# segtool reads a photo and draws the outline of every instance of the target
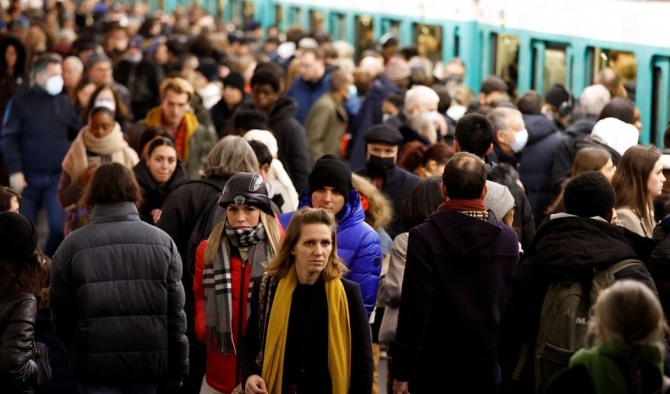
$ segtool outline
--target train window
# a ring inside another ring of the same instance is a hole
[[[417,46],[417,50],[420,56],[426,57],[434,62],[442,60],[442,46],[443,38],[442,27],[436,25],[414,24],[414,41]]]
[[[384,19],[382,21],[382,34],[390,33],[393,37],[397,38],[400,37],[400,20]]]
[[[566,61],[566,48],[564,47],[547,45],[544,54],[544,75],[543,79],[544,83],[544,89],[545,93],[555,84],[560,84],[564,86],[566,85],[566,68],[567,70]]]
[[[249,0],[245,0],[244,2],[243,17],[243,25],[245,26],[251,22],[253,21],[255,12],[255,5],[253,1]]]
[[[373,21],[371,16],[367,15],[361,15],[356,18],[356,51],[359,56],[364,50],[370,49],[375,49],[375,43],[373,27]]]
[[[332,39],[335,41],[340,40],[347,40],[346,33],[346,19],[344,14],[338,13],[330,13],[330,26]]]
[[[243,14],[243,6],[242,1],[233,1],[235,0],[231,1],[231,22],[235,25],[241,27],[242,25],[241,21],[242,23],[241,17]]]
[[[310,27],[312,32],[315,32],[324,33],[324,15],[321,11],[311,10],[310,13]]]
[[[494,34],[494,38],[492,43],[493,57],[493,74],[503,78],[509,85],[511,94],[516,98],[516,89],[518,81],[519,47],[519,39],[517,36],[505,34]]]
[[[591,80],[594,81],[600,71],[608,67],[617,71],[622,78],[622,82],[628,93],[634,101],[635,84],[637,69],[637,60],[635,54],[632,52],[608,49],[597,47],[591,47],[587,49],[593,62],[591,65]]]
[[[658,57],[653,60],[652,85],[652,98],[651,117],[649,118],[651,122],[649,130],[651,130],[651,143],[658,147],[664,147],[664,143],[663,139],[665,130],[668,125],[668,113],[670,110],[670,58],[664,57]]]
[[[279,27],[283,27],[284,15],[284,7],[279,4],[275,6],[275,25]]]
[[[290,18],[290,22],[292,26],[302,26],[302,9],[298,7],[292,7],[290,11],[291,13]]]

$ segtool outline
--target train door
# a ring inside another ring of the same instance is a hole
[[[569,89],[570,85],[568,79],[568,58],[567,54],[568,46],[563,44],[540,41],[536,41],[532,43],[533,49],[533,69],[532,88],[543,95],[555,84],[559,84],[564,86]]]
[[[664,135],[665,131],[668,126],[668,113],[670,110],[670,58],[666,57],[654,57],[652,63],[652,96],[650,124],[649,130],[651,131],[651,143],[658,147],[664,147]]]
[[[373,25],[373,18],[369,15],[360,15],[356,17],[356,35],[355,40],[356,58],[360,57],[361,53],[369,49],[375,49],[375,41]]]
[[[492,68],[489,72],[494,75],[499,76],[507,82],[509,88],[508,93],[512,99],[516,99],[517,95],[519,59],[519,47],[520,45],[518,36],[506,34],[494,34],[492,37],[492,58],[493,56]]]
[[[442,26],[422,24],[418,23],[414,25],[414,32],[413,36],[419,56],[427,58],[433,62],[441,61],[443,52],[443,31]]]

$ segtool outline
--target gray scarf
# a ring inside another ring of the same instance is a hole
[[[203,284],[205,292],[205,322],[207,329],[207,340],[208,348],[214,348],[224,354],[237,354],[233,337],[232,316],[232,280],[230,260],[231,253],[229,243],[224,241],[214,259],[211,266],[206,266],[203,273]],[[251,278],[245,278],[245,282],[249,283],[249,290],[246,296],[246,302],[241,303],[240,308],[247,304],[247,318],[249,311],[249,302],[252,289],[253,279],[262,275],[265,269],[262,264],[267,260],[272,258],[272,252],[262,223],[249,229],[241,230],[234,229],[226,222],[225,230],[227,238],[233,248],[248,247],[250,248],[247,260],[243,262],[241,269],[246,270],[247,263],[251,263]],[[244,283],[240,283],[238,289],[244,289]],[[238,342],[242,333],[237,333],[236,338]]]

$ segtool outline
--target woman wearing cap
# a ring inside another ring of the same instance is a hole
[[[201,393],[230,393],[242,381],[237,358],[240,340],[244,333],[249,310],[248,305],[251,281],[261,276],[265,269],[264,263],[276,255],[281,234],[281,228],[273,213],[270,200],[260,174],[239,172],[228,180],[218,203],[226,210],[224,218],[213,230],[209,238],[201,243],[197,249],[194,285],[195,301],[195,328],[198,339],[207,344],[207,358],[206,373],[202,385]],[[229,289],[222,293],[219,289]]]
[[[37,298],[46,281],[48,274],[45,264],[46,260],[37,249],[37,231],[33,222],[18,213],[12,212],[2,212],[0,216],[0,231],[3,235],[0,239],[0,320],[0,380],[0,386],[5,393],[31,393],[38,374],[38,368],[35,360],[35,325],[38,308]]]
[[[277,256],[267,265],[267,274],[254,282],[249,322],[241,347],[240,358],[245,393],[339,393],[371,393],[373,368],[370,330],[367,315],[358,285],[341,277],[348,271],[337,254],[337,225],[334,217],[322,209],[304,208],[293,215]]]

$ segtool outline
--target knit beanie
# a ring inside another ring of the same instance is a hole
[[[232,87],[244,92],[245,88],[245,83],[244,78],[240,72],[232,71],[223,81],[224,87]]]
[[[17,260],[35,250],[37,247],[38,236],[36,226],[31,220],[20,214],[13,212],[4,212],[0,214],[0,251],[0,259]]]
[[[410,76],[411,74],[411,69],[408,63],[403,59],[399,57],[391,57],[387,62],[384,71],[384,75],[388,78],[393,81],[397,81]]]
[[[493,212],[497,219],[502,220],[507,213],[514,207],[514,199],[508,187],[491,181],[486,181],[487,193],[484,198],[484,203],[488,209]]]
[[[352,171],[349,163],[332,154],[327,154],[317,160],[312,171],[309,175],[308,182],[308,186],[310,193],[323,187],[332,187],[336,191],[347,199],[352,188]]]

